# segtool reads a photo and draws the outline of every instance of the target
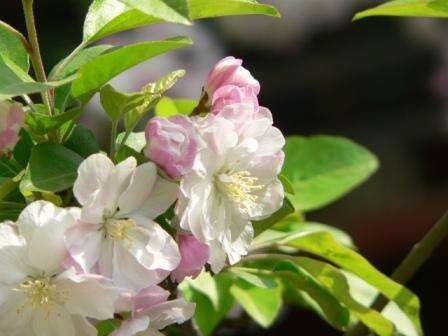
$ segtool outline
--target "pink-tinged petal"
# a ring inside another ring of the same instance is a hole
[[[150,323],[150,320],[148,316],[141,316],[143,317],[128,320],[122,323],[122,324],[119,329],[110,334],[110,336],[135,336],[142,332],[146,331],[149,327]]]
[[[154,306],[146,311],[146,315],[150,318],[150,325],[151,329],[159,330],[163,329],[169,325],[174,324],[181,324],[192,318],[194,314],[196,305],[183,299],[178,299],[176,300],[168,301]]]
[[[115,310],[115,303],[123,290],[113,286],[112,281],[98,275],[86,274],[77,274],[75,270],[71,268],[58,276],[55,280],[56,285],[68,295],[65,299],[64,306],[71,314],[102,320],[113,318]]]
[[[19,140],[18,134],[20,130],[24,124],[24,112],[21,104],[15,102],[13,103],[6,101],[0,101],[0,153],[5,152],[11,151]]]
[[[215,114],[219,114],[222,109],[229,105],[238,104],[240,103],[249,104],[252,106],[254,111],[258,111],[259,105],[257,95],[252,87],[240,87],[232,85],[226,85],[216,90],[212,98],[212,104],[211,113]]]
[[[65,243],[70,255],[63,262],[63,266],[69,266],[73,264],[70,259],[73,259],[73,261],[77,267],[81,268],[82,272],[92,272],[92,269],[99,259],[101,251],[101,245],[104,239],[101,230],[100,232],[101,226],[79,222],[65,231]]]
[[[170,295],[170,292],[158,286],[151,286],[141,290],[137,294],[133,299],[133,304],[132,311],[135,316],[141,316],[142,313],[153,306],[161,303],[166,301]]]
[[[185,277],[189,276],[195,278],[199,275],[204,266],[207,262],[210,256],[210,252],[208,246],[191,235],[181,234],[178,239],[178,243],[181,256],[181,261],[177,269],[172,272],[171,275],[172,280],[179,283],[183,281]]]
[[[204,88],[208,96],[209,100],[215,100],[214,96],[217,91],[223,87],[228,86],[235,86],[241,88],[250,88],[256,97],[260,91],[260,83],[253,77],[249,71],[242,66],[242,60],[231,57],[227,57],[217,63],[208,75]]]
[[[172,178],[177,179],[186,173],[192,167],[197,151],[197,142],[195,138],[193,125],[187,117],[181,116],[175,116],[168,119],[158,118],[154,118],[149,121],[145,132],[148,145],[145,151],[146,156],[159,165]]]

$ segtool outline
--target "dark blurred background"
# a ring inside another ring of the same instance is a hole
[[[195,47],[157,58],[120,76],[114,83],[124,89],[133,90],[167,72],[182,67],[190,72],[175,88],[172,96],[198,98],[204,78],[212,65],[224,55],[233,55],[243,59],[245,65],[262,84],[261,103],[272,110],[277,124],[286,134],[310,135],[324,133],[349,137],[377,154],[381,162],[381,169],[365,184],[341,200],[321,210],[308,214],[310,219],[339,227],[351,233],[362,253],[384,272],[390,273],[408,251],[443,213],[447,205],[448,175],[448,24],[441,20],[391,18],[374,18],[352,23],[351,18],[356,11],[374,5],[379,1],[357,0],[265,0],[277,6],[284,16],[281,20],[263,17],[239,17],[202,21],[191,28],[162,25],[121,34],[108,39],[107,43],[118,44],[185,34],[195,39]],[[49,69],[80,42],[83,19],[90,0],[36,0],[38,26],[46,65]],[[421,297],[423,304],[423,324],[427,335],[445,335],[445,303],[448,296],[446,263],[448,245],[446,241],[408,286]],[[282,335],[294,331],[307,335],[333,335],[338,334],[312,313],[289,308],[272,330],[248,329],[246,335]],[[0,4],[0,18],[24,31],[19,0],[3,0]],[[92,102],[86,121],[100,133],[108,127],[97,102]]]

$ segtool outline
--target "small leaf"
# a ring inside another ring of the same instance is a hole
[[[105,336],[109,335],[114,331],[118,328],[117,327],[115,323],[115,321],[111,320],[100,321],[96,326],[96,328],[98,332],[98,336]]]
[[[375,16],[394,16],[417,17],[448,17],[448,7],[445,0],[396,0],[387,2],[376,7],[359,12],[355,15],[354,20],[358,20],[366,17]]]
[[[246,271],[242,268],[236,267],[232,267],[228,270],[235,274],[238,278],[258,287],[268,289],[277,287],[278,285],[274,276],[273,275],[257,274],[251,273]]]
[[[147,84],[142,88],[141,93],[143,98],[141,102],[125,115],[125,130],[132,130],[137,124],[150,110],[162,97],[165,92],[174,86],[177,81],[185,75],[185,70],[178,70],[172,72],[167,75],[162,77],[155,82]]]
[[[29,165],[30,179],[33,185],[42,190],[53,192],[58,192],[72,187],[77,175],[77,169],[83,159],[83,158],[73,151],[61,145],[55,144],[48,143],[35,146],[32,152]]]
[[[78,78],[72,83],[72,94],[76,97],[82,100],[87,100],[105,84],[119,74],[132,67],[142,62],[169,51],[190,45],[192,43],[190,39],[179,37],[160,41],[144,42],[115,48],[95,58],[84,65],[80,68]]]
[[[279,180],[280,180],[284,188],[285,192],[291,194],[291,195],[295,195],[295,191],[293,186],[290,180],[284,175],[280,174],[279,176]]]
[[[128,94],[117,91],[110,85],[105,85],[100,92],[100,97],[101,103],[106,113],[113,121],[117,121],[122,118],[124,114],[128,112],[137,105],[143,100],[143,95],[139,93]]]
[[[380,272],[374,267],[363,257],[352,250],[341,245],[335,241],[331,235],[325,232],[318,232],[284,239],[283,245],[293,247],[305,252],[313,254],[327,260],[344,269],[351,272],[376,288],[390,300],[394,301],[413,323],[417,330],[422,334],[419,313],[420,315],[420,303],[418,297],[405,287],[395,282]]]
[[[176,115],[190,115],[198,104],[198,102],[194,100],[184,99],[172,99],[167,97],[163,97],[157,104],[155,108],[155,115],[159,117],[166,118]]]
[[[378,312],[366,307],[354,300],[350,293],[350,289],[346,278],[339,270],[328,264],[308,258],[297,258],[296,264],[299,265],[307,271],[319,281],[326,288],[342,303],[349,309],[351,313],[377,334],[387,336],[391,335],[394,329],[393,324],[391,323]]]
[[[81,67],[91,60],[100,55],[104,53],[113,47],[110,45],[99,45],[93,47],[81,50],[67,65],[59,75],[59,78],[66,78],[76,73],[79,69]],[[60,111],[64,111],[66,106],[71,106],[75,100],[71,93],[71,84],[66,84],[66,85],[59,87],[55,89],[55,107],[59,109]],[[61,65],[62,61],[54,67],[50,74],[49,78],[53,78],[57,69]]]
[[[188,0],[190,12],[190,19],[196,19],[234,15],[238,15],[261,14],[276,17],[280,17],[280,13],[273,6],[257,3],[257,1],[249,0],[222,0],[218,1],[214,0]]]
[[[25,73],[29,71],[29,57],[28,53],[19,38],[15,36],[4,28],[5,27],[0,26],[0,55],[4,56],[9,59],[22,69]]]
[[[64,145],[66,148],[70,149],[81,156],[81,157],[86,158],[91,155],[100,152],[100,148],[94,135],[92,131],[83,125],[79,124],[80,125],[76,125],[70,136]]]
[[[54,131],[58,129],[64,124],[69,121],[76,120],[74,119],[78,118],[82,111],[81,108],[75,108],[66,112],[58,114],[51,116],[37,112],[29,112],[26,114],[25,123],[29,127],[33,134],[44,135],[50,132]]]
[[[188,10],[187,0],[118,0],[125,4],[130,8],[138,10],[143,13],[149,16],[168,22],[190,25]]]
[[[24,168],[27,166],[31,153],[32,148],[34,145],[33,141],[31,137],[28,132],[24,129],[21,129],[19,133],[20,140],[17,143],[14,148],[13,153],[14,159]]]
[[[131,132],[128,137],[125,144],[126,145],[134,150],[139,153],[146,147],[146,142],[145,133],[143,132]],[[118,134],[116,141],[117,145],[121,143],[125,135],[124,131],[123,133]]]
[[[192,286],[190,280],[184,281],[180,284],[181,290],[186,299],[196,303],[196,310],[193,319],[194,324],[203,336],[210,336],[215,329],[228,313],[234,304],[234,300],[229,291],[232,284],[232,277],[227,273],[222,273],[211,278],[215,284],[217,298],[212,299],[217,303],[213,304],[210,297],[202,291],[198,290],[198,286]]]
[[[275,288],[261,288],[242,280],[237,280],[230,289],[230,292],[235,299],[256,322],[265,328],[267,328],[273,324],[280,311],[282,304],[282,286],[280,282]]]
[[[287,216],[293,213],[294,213],[295,210],[293,206],[289,200],[285,198],[282,207],[268,218],[264,219],[265,220],[254,221],[252,222],[254,229],[254,233],[255,237],[262,233],[264,231],[268,229],[275,224]]]
[[[10,202],[0,202],[0,222],[7,221],[16,221],[21,212],[25,206],[26,205],[22,203]],[[1,186],[1,181],[0,184]]]
[[[285,283],[289,284],[292,290],[304,292],[313,301],[309,301],[312,309],[317,311],[320,315],[334,327],[342,331],[348,324],[350,315],[348,309],[342,304],[336,298],[329,289],[325,287],[315,278],[309,273],[286,260],[275,265],[274,274],[282,278]]]
[[[66,84],[74,80],[74,77],[69,77],[63,80],[55,82],[50,82],[42,83],[36,82],[25,72],[18,66],[4,56],[0,55],[0,100],[4,100],[25,94],[37,93]]]
[[[295,136],[287,138],[285,149],[285,162],[282,173],[291,181],[296,194],[288,197],[296,208],[303,211],[315,210],[338,199],[362,183],[375,172],[378,167],[378,161],[374,155],[364,148],[345,138],[326,136],[315,136],[308,138]]]

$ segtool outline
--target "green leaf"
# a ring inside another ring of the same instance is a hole
[[[79,75],[72,85],[72,94],[76,97],[82,100],[86,100],[97,91],[105,84],[119,74],[132,67],[142,62],[169,51],[184,47],[192,43],[191,39],[180,37],[160,41],[144,42],[115,48],[110,50],[104,54],[98,56],[81,67],[79,71]]]
[[[360,303],[366,306],[370,306],[373,302],[379,293],[377,289],[367,283],[358,277],[349,272],[343,271],[345,277],[346,277],[350,290],[351,296]],[[393,336],[418,336],[418,333],[410,320],[399,308],[394,302],[390,302],[381,313],[396,326],[397,333]]]
[[[123,31],[147,25],[165,22],[162,18],[144,13],[150,13],[154,8],[148,7],[149,2],[133,0],[134,5],[147,7],[146,9],[140,7],[143,11],[131,7],[122,2],[130,2],[131,0],[124,1],[114,0],[94,0],[90,7],[84,24],[83,43],[88,44],[110,35]],[[277,10],[271,6],[259,4],[255,1],[249,0],[188,0],[189,15],[192,20],[197,19],[230,15],[260,14],[279,17],[280,16]],[[172,4],[185,2],[185,0],[172,0],[163,2]],[[185,8],[181,12],[186,13]]]
[[[230,289],[230,292],[235,299],[255,321],[265,328],[267,328],[272,325],[279,313],[282,305],[282,284],[279,282],[277,286],[273,288],[261,288],[243,280],[237,280]]]
[[[117,329],[117,326],[116,326],[114,321],[112,320],[105,320],[107,321],[102,321],[97,324],[96,327],[98,334],[97,336],[106,336],[110,334]]]
[[[28,132],[24,129],[21,129],[19,133],[20,140],[17,143],[14,148],[13,153],[14,159],[24,168],[27,166],[31,153],[32,148],[34,145],[33,141],[31,137]]]
[[[64,146],[69,149],[80,155],[81,157],[86,158],[93,154],[100,152],[100,148],[94,135],[92,131],[83,125],[79,124],[75,126],[75,127],[67,141],[65,142]]]
[[[25,206],[25,204],[13,202],[0,202],[0,222],[7,221],[16,221],[21,212]]]
[[[448,6],[446,0],[397,0],[393,1],[389,1],[374,8],[362,11],[355,15],[354,20],[358,20],[366,17],[375,16],[394,16],[417,17],[448,17]]]
[[[296,264],[301,266],[303,268],[319,281],[319,283],[329,290],[332,294],[335,297],[349,309],[351,313],[377,334],[387,336],[391,335],[394,329],[393,325],[377,311],[364,306],[355,300],[351,295],[349,286],[344,274],[332,266],[323,262],[307,258],[297,258]]]
[[[4,27],[0,26],[0,55],[4,56],[13,62],[25,72],[29,72],[29,56],[25,48],[20,39],[5,29]]]
[[[118,121],[124,114],[128,112],[133,108],[140,103],[143,98],[141,93],[134,93],[130,94],[124,93],[117,91],[110,85],[106,85],[101,88],[100,95],[100,100],[103,107],[107,115],[114,121]]]
[[[285,176],[281,174],[279,176],[279,180],[280,180],[283,186],[286,193],[293,195],[295,195],[295,191],[293,186],[290,180]]]
[[[81,108],[75,108],[66,112],[52,116],[48,116],[48,115],[37,112],[28,112],[26,115],[25,122],[26,124],[34,134],[40,135],[44,135],[48,133],[56,130],[60,128],[64,124],[69,121],[76,120],[74,119],[78,118],[82,111]]]
[[[23,70],[13,62],[0,54],[0,100],[6,100],[24,94],[28,94],[40,92],[66,84],[74,80],[74,77],[69,77],[63,80],[55,82],[50,82],[42,83],[36,82]]]
[[[11,178],[4,177],[0,177],[0,201],[5,199],[18,185],[18,182]]]
[[[137,124],[163,96],[163,94],[175,85],[177,81],[185,75],[185,70],[178,70],[172,72],[167,75],[162,77],[155,82],[144,85],[141,91],[142,100],[139,104],[125,115],[125,130],[132,130]]]
[[[139,153],[146,147],[146,143],[145,132],[131,132],[128,137],[125,144],[126,145],[134,150]],[[121,143],[126,133],[125,132],[118,134],[116,141],[117,145]]]
[[[276,264],[274,271],[275,274],[282,278],[285,283],[289,284],[290,288],[297,291],[303,292],[309,297],[308,302],[311,303],[311,308],[317,312],[336,329],[343,330],[349,324],[350,316],[348,309],[333,295],[331,288],[327,288],[320,283],[317,279],[307,272],[288,261],[284,261]]]
[[[293,206],[289,200],[285,198],[282,207],[268,218],[264,219],[265,220],[254,221],[252,222],[254,229],[254,233],[255,237],[262,233],[264,231],[268,229],[275,224],[287,216],[293,213],[294,213],[295,210]]]
[[[14,160],[9,160],[5,157],[4,156],[0,156],[0,177],[8,177],[12,178],[16,176],[20,173],[22,167],[16,163],[15,164]]]
[[[287,138],[285,149],[285,162],[282,173],[290,180],[294,188],[296,195],[288,197],[296,208],[305,211],[314,210],[326,205],[338,199],[362,183],[375,172],[378,167],[378,162],[375,156],[364,148],[347,139],[341,137],[321,136],[315,136],[307,138],[296,136]]]
[[[215,329],[225,317],[232,307],[234,303],[233,297],[229,294],[229,290],[232,284],[232,277],[227,273],[222,273],[211,278],[214,283],[213,287],[216,288],[216,298],[209,297],[206,290],[198,290],[199,286],[197,285],[192,285],[190,280],[183,281],[180,285],[182,292],[186,299],[196,303],[196,309],[193,321],[196,326],[203,336],[208,336],[212,334]],[[215,301],[215,304],[211,301]]]
[[[166,118],[176,115],[190,115],[196,106],[197,106],[198,102],[194,100],[184,99],[172,99],[167,97],[163,97],[157,104],[155,108],[155,115],[159,117]]]
[[[310,253],[330,261],[336,265],[358,276],[362,279],[376,288],[391,301],[394,301],[413,323],[417,330],[422,334],[419,315],[420,313],[420,303],[418,298],[409,290],[403,286],[395,282],[380,272],[363,257],[354,251],[339,244],[335,241],[331,235],[325,232],[318,232],[285,239],[282,245],[293,247],[305,252]]]
[[[189,15],[188,10],[188,5],[186,0],[118,0],[127,5],[129,8],[136,9],[145,14],[154,18],[162,20],[166,22],[177,23],[188,25],[192,24],[191,23],[188,18]]]
[[[319,223],[313,222],[300,222],[293,216],[289,216],[283,220],[273,227],[273,229],[284,232],[290,235],[295,234],[301,233],[326,232],[332,235],[333,238],[341,244],[352,249],[355,248],[355,244],[349,234],[342,230],[335,227]]]
[[[35,146],[32,152],[29,165],[30,177],[32,184],[36,187],[45,191],[58,192],[72,187],[77,175],[77,169],[83,159],[83,158],[73,151],[61,145],[55,144],[48,143]]]
[[[80,68],[91,60],[107,51],[113,47],[110,45],[100,45],[82,50],[71,60],[59,75],[59,78],[66,78],[76,73]],[[71,94],[71,84],[66,84],[66,85],[56,88],[55,93],[55,105],[59,110],[64,111],[66,106],[72,105],[74,98]],[[63,61],[62,61],[54,67],[50,74],[49,78],[53,78],[56,71]]]
[[[260,274],[256,274],[245,271],[243,268],[237,267],[232,267],[228,270],[235,274],[238,278],[258,287],[268,289],[277,287],[278,285],[274,276],[272,275]]]
[[[260,4],[252,0],[222,0],[218,1],[214,0],[188,0],[191,19],[197,19],[214,17],[236,15],[261,14],[276,17],[280,17],[280,13],[273,6]]]

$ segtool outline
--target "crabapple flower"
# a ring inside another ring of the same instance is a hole
[[[66,231],[66,243],[71,256],[85,272],[94,272],[112,279],[115,285],[135,291],[158,283],[177,267],[180,261],[180,254],[174,239],[152,220],[167,210],[177,197],[178,186],[159,177],[154,163],[147,163],[137,167],[135,159],[131,157],[115,166],[107,156],[102,154],[93,154],[80,165],[74,187],[74,195],[82,206],[80,222]]]
[[[238,87],[251,87],[254,91],[255,95],[258,95],[260,91],[260,83],[251,75],[249,71],[242,66],[243,61],[231,56],[223,59],[216,64],[208,75],[204,88],[209,97],[213,97],[214,93],[220,88],[224,86],[230,85]]]
[[[0,335],[9,336],[55,336],[59,335],[76,336],[96,336],[96,331],[87,318],[102,320],[112,318],[115,310],[115,302],[121,293],[110,281],[100,276],[87,274],[77,274],[74,269],[63,270],[60,265],[67,253],[64,242],[64,231],[74,225],[79,215],[79,209],[61,209],[48,202],[40,201],[30,204],[21,214],[16,224],[10,222],[0,223],[0,258],[2,262],[0,273]]]
[[[194,314],[195,308],[195,304],[182,299],[167,301],[170,294],[169,292],[157,286],[153,286],[145,289],[136,296],[131,304],[132,315],[130,319],[124,322],[119,329],[112,333],[111,336],[164,336],[159,331],[172,324],[181,324],[190,319]]]
[[[148,145],[145,150],[146,156],[159,165],[172,179],[178,179],[192,167],[197,151],[197,143],[194,136],[194,127],[192,123],[188,118],[179,115],[166,119],[156,117],[151,119],[148,123],[145,134]]]
[[[224,266],[227,255],[231,264],[238,262],[247,252],[253,237],[253,229],[251,221],[266,218],[282,206],[284,195],[283,187],[278,178],[283,162],[284,156],[282,149],[285,143],[285,139],[279,130],[272,126],[272,116],[268,109],[262,109],[260,113],[254,113],[253,108],[250,104],[236,104],[226,108],[223,113],[217,116],[210,114],[203,118],[196,118],[197,129],[201,139],[201,146],[192,169],[181,181],[179,199],[176,209],[179,225],[183,230],[190,231],[197,239],[210,246],[210,257],[209,262],[216,273]]]
[[[252,104],[254,111],[257,111],[259,106],[258,98],[253,87],[248,86],[244,87],[240,87],[233,85],[226,85],[216,90],[212,98],[211,104],[212,106],[210,113],[217,114],[226,106],[235,104],[242,103]]]
[[[207,262],[210,256],[209,247],[204,243],[198,240],[194,236],[187,234],[180,234],[178,239],[178,243],[181,256],[181,260],[179,265],[176,270],[171,273],[171,279],[176,282],[181,283],[187,276],[191,277],[196,278],[200,273]]]
[[[13,103],[6,101],[0,101],[0,153],[5,152],[11,151],[19,140],[18,134],[20,129],[24,123],[24,112],[21,104],[17,103]]]

